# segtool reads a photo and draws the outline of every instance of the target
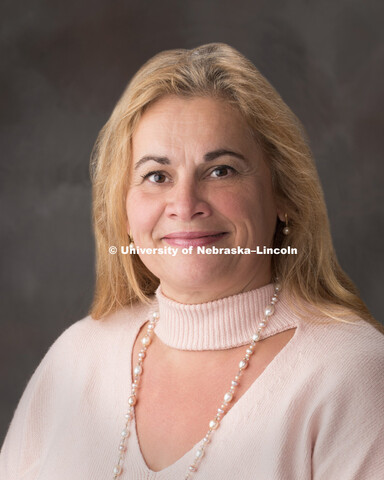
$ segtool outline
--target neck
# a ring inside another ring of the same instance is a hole
[[[161,287],[157,290],[156,294],[160,319],[156,328],[156,334],[165,345],[181,350],[222,350],[247,344],[252,336],[258,328],[259,323],[265,318],[265,308],[270,304],[275,289],[271,283],[260,288],[219,299],[198,304],[183,304],[172,300],[163,295]],[[282,294],[277,302],[272,321],[263,332],[264,338],[292,327],[294,323],[292,314]]]
[[[271,283],[271,274],[269,273],[262,276],[258,276],[253,278],[247,282],[236,284],[232,281],[230,285],[226,286],[221,284],[216,286],[216,284],[210,285],[209,288],[202,288],[199,286],[195,288],[186,289],[184,285],[180,288],[166,284],[162,281],[160,285],[162,294],[169,299],[184,304],[199,304],[213,301],[239,294],[260,288]]]

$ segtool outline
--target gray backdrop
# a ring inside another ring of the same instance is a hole
[[[307,128],[324,188],[337,254],[342,265],[358,286],[365,301],[378,319],[382,319],[380,310],[383,219],[382,173],[383,131],[383,2],[362,0],[312,1],[307,0],[273,1],[242,0],[148,1],[118,0],[67,2],[52,0],[19,1],[3,0],[1,7],[1,171],[0,189],[1,207],[1,324],[0,369],[1,378],[0,443],[26,383],[48,348],[66,327],[86,315],[92,297],[94,252],[90,221],[91,193],[88,171],[89,154],[98,132],[106,120],[127,82],[140,65],[158,51],[173,48],[190,48],[207,42],[222,41],[230,44],[249,57],[276,88]]]

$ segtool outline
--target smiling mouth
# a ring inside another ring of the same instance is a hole
[[[163,241],[172,246],[188,247],[191,246],[204,246],[215,243],[219,241],[226,236],[228,232],[219,232],[177,232],[167,235],[162,238]]]

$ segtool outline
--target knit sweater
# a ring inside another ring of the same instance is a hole
[[[223,419],[210,444],[194,478],[212,480],[379,480],[384,478],[384,336],[363,320],[356,320],[352,325],[314,316],[304,319],[304,314],[292,309],[288,298],[282,295],[262,334],[265,338],[288,329],[296,328],[294,335]],[[102,321],[96,321],[88,316],[69,327],[52,345],[31,378],[17,407],[0,454],[0,480],[105,480],[113,478],[131,383],[131,355],[134,342],[141,327],[154,309],[159,309],[160,319],[155,331],[162,341],[175,348],[197,350],[226,348],[247,343],[254,333],[273,292],[273,285],[268,285],[259,289],[199,305],[183,305],[165,298],[159,290],[151,306],[139,304],[119,310]],[[200,442],[172,465],[158,472],[150,471],[141,453],[135,426],[133,422],[124,463],[123,480],[183,480]]]

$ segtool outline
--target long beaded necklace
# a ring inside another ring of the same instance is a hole
[[[194,459],[189,466],[186,474],[183,480],[190,480],[197,471],[213,434],[219,427],[221,421],[229,409],[229,405],[234,400],[236,389],[240,383],[240,379],[248,365],[251,357],[254,353],[257,343],[260,339],[262,330],[266,327],[268,320],[273,314],[275,310],[275,305],[278,300],[278,294],[281,288],[279,284],[275,282],[274,287],[274,292],[269,305],[265,307],[263,320],[258,323],[257,331],[254,333],[250,342],[247,346],[245,354],[238,365],[238,370],[228,390],[224,396],[223,401],[214,417],[209,423],[209,428],[199,447],[196,450]],[[118,448],[119,454],[117,463],[113,470],[113,480],[119,479],[123,472],[123,466],[126,449],[127,451],[126,443],[130,433],[130,427],[135,414],[135,406],[138,400],[138,396],[137,391],[143,370],[143,365],[147,350],[152,342],[155,327],[159,319],[159,312],[154,312],[148,324],[146,333],[141,341],[142,347],[138,355],[138,360],[136,365],[133,370],[133,381],[130,395],[128,399],[128,410],[125,416],[125,424],[121,434],[121,439]]]

